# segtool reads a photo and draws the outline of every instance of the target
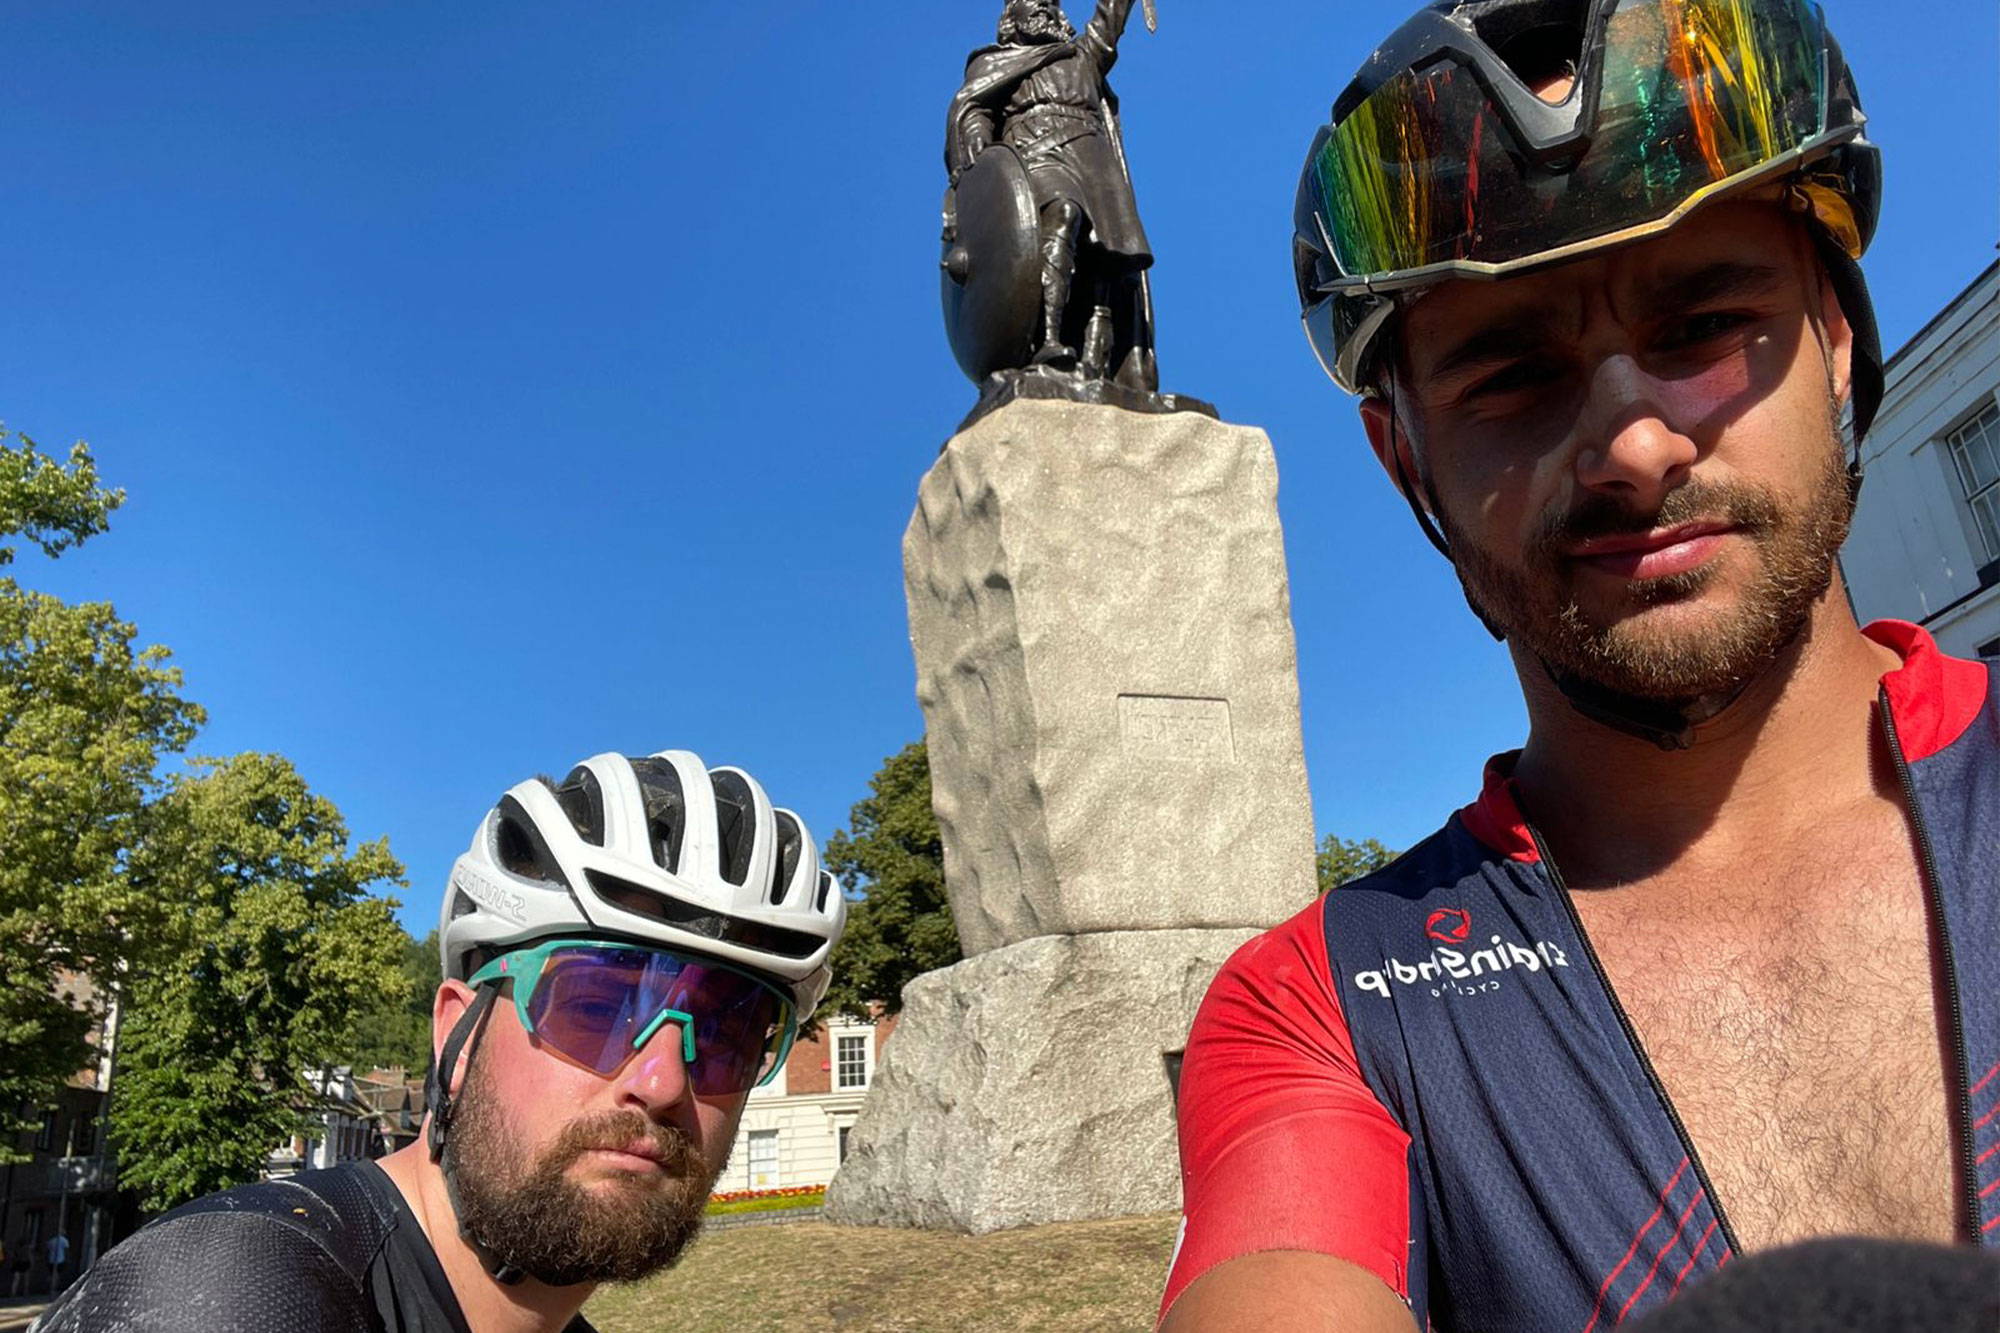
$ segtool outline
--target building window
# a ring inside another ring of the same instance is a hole
[[[94,1116],[87,1116],[78,1120],[74,1132],[73,1153],[78,1156],[88,1156],[95,1150],[96,1120]]]
[[[762,1188],[774,1186],[778,1183],[778,1149],[779,1131],[775,1129],[749,1131],[749,1183],[751,1188]]]
[[[50,1109],[42,1114],[35,1138],[35,1147],[38,1150],[46,1151],[54,1149],[58,1116],[57,1110]]]
[[[1962,489],[1985,548],[1984,558],[1988,561],[2000,560],[2000,405],[1990,404],[1974,418],[1949,434],[1946,439]]]
[[[836,1089],[864,1088],[868,1086],[869,1064],[868,1055],[869,1033],[841,1035],[836,1038]]]
[[[843,1125],[838,1128],[838,1148],[837,1161],[844,1162],[848,1156],[851,1126]]]

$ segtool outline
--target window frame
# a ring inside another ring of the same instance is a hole
[[[781,1127],[772,1126],[746,1130],[745,1159],[745,1179],[747,1188],[776,1188],[782,1180],[782,1138]],[[757,1147],[761,1142],[770,1144],[768,1171],[771,1181],[761,1185],[757,1181],[759,1162]]]
[[[832,1033],[833,1045],[833,1090],[837,1092],[864,1091],[871,1087],[874,1067],[873,1030],[864,1027]],[[859,1069],[860,1082],[852,1083],[846,1081],[848,1064],[846,1057],[848,1042],[858,1042],[860,1054]]]
[[[1990,392],[1937,438],[1977,545],[1985,549],[1973,551],[1982,568],[2000,562],[2000,398]],[[1980,428],[1995,466],[1993,475],[1975,489],[1967,465],[1968,452],[1961,439],[1976,426]],[[1982,512],[1990,514],[1990,524],[1982,519]]]

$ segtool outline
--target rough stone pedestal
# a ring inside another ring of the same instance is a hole
[[[906,986],[903,1012],[827,1200],[831,1220],[972,1230],[1170,1210],[1180,1199],[1169,1075],[1207,983],[1235,946],[1310,904],[1315,892],[1311,814],[1301,744],[1293,637],[1271,449],[1264,434],[1191,413],[1144,415],[1099,405],[1016,400],[980,418],[952,440],[924,480],[903,548],[909,609],[949,899],[967,960]]]
[[[1216,969],[1254,930],[1123,931],[1040,938],[994,950],[920,977],[903,990],[904,1008],[827,1199],[827,1217],[846,1223],[927,1227],[979,1234],[1016,1226],[1173,1210],[1180,1204],[1177,1151],[1165,1053],[1180,1051],[1197,1006]]]
[[[1315,893],[1312,819],[1302,750],[1294,641],[1271,446],[1263,433],[1194,414],[1144,415],[1100,406],[1020,401],[987,415],[951,441],[924,480],[903,547],[909,611],[951,907],[966,955],[1040,936],[1114,930],[1268,926],[1299,910]]]

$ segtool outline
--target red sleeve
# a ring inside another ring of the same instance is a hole
[[[1197,1012],[1184,1057],[1178,1100],[1184,1218],[1161,1307],[1161,1318],[1185,1288],[1212,1267],[1240,1255],[1281,1249],[1325,1253],[1361,1266],[1408,1300],[1409,1207],[1408,1136],[1382,1106],[1362,1076],[1330,970],[1323,932],[1322,901],[1239,949],[1221,970]]]

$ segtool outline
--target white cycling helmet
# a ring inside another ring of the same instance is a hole
[[[579,764],[560,785],[533,779],[512,787],[482,821],[469,849],[455,862],[445,896],[439,930],[444,976],[465,981],[485,957],[530,941],[568,934],[625,939],[686,950],[736,965],[790,991],[800,1023],[814,1011],[830,983],[828,956],[844,925],[846,905],[831,875],[821,868],[813,839],[795,813],[774,807],[753,777],[734,767],[707,768],[688,751],[664,751],[645,759],[602,753]]]

